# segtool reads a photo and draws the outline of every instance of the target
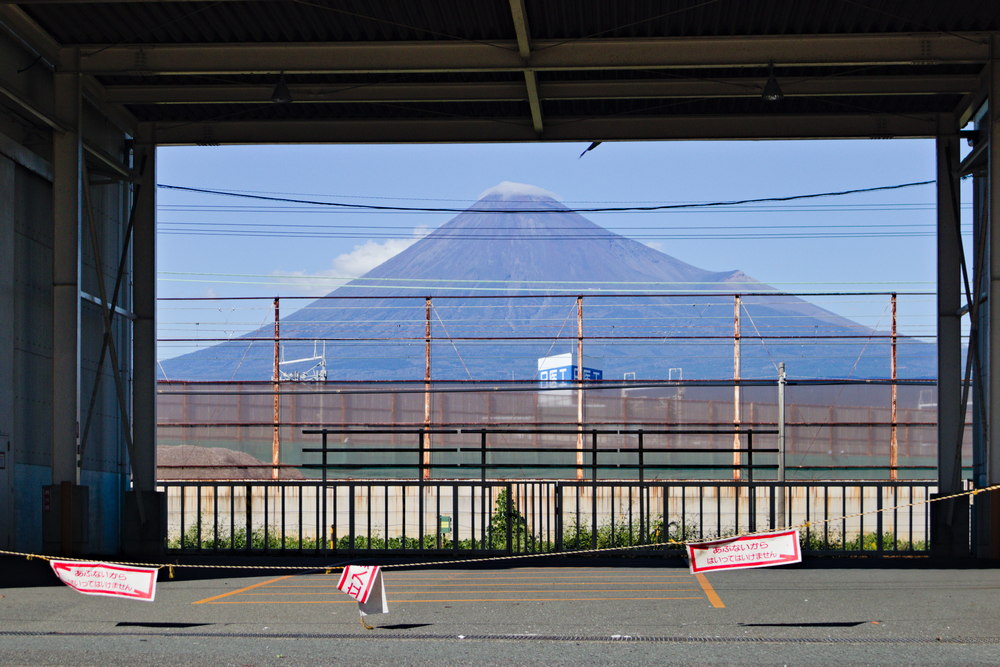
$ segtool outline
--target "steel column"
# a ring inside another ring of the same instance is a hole
[[[997,427],[1000,422],[1000,373],[991,372],[996,369],[996,357],[1000,355],[1000,234],[996,228],[996,223],[1000,218],[1000,37],[994,36],[992,40],[992,54],[989,79],[989,108],[985,132],[988,136],[979,139],[988,141],[988,172],[986,215],[989,228],[989,293],[988,297],[989,311],[986,336],[989,348],[987,368],[988,386],[987,436],[986,463],[987,484],[991,485],[1000,482],[1000,432]],[[1000,557],[1000,494],[990,494],[989,524],[980,523],[980,543],[984,548],[983,556]]]
[[[151,491],[155,490],[156,474],[155,445],[156,441],[156,370],[157,366],[155,313],[156,299],[156,255],[155,232],[156,182],[155,145],[152,136],[137,137],[135,163],[144,167],[137,175],[143,186],[139,189],[134,232],[133,278],[133,307],[135,314],[133,333],[133,355],[134,371],[133,394],[133,414],[135,453],[133,464],[133,486],[140,491]]]
[[[937,191],[937,285],[938,413],[937,435],[938,443],[938,495],[950,495],[961,491],[963,421],[964,413],[961,338],[961,285],[963,248],[960,233],[958,128],[956,119],[950,115],[943,115],[939,117],[936,145]],[[968,500],[963,498],[935,503],[931,509],[931,549],[940,556],[960,556],[969,554]]]
[[[959,226],[958,195],[958,135],[951,116],[941,118],[936,145],[937,179],[937,299],[938,397],[938,481],[940,494],[953,494],[961,489],[962,392],[961,317],[961,242]]]

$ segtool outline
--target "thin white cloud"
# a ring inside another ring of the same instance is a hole
[[[417,239],[390,239],[383,242],[369,241],[354,247],[351,252],[339,255],[332,260],[332,272],[336,275],[355,277],[361,276],[377,266],[411,246]]]
[[[508,181],[504,181],[486,190],[477,197],[482,198],[489,195],[496,195],[506,200],[515,200],[521,197],[530,196],[539,196],[548,197],[559,200],[561,198],[556,194],[534,185],[519,183]]]
[[[282,284],[305,294],[326,293],[343,285],[353,279],[363,275],[408,248],[429,233],[429,229],[421,227],[415,229],[411,238],[401,239],[390,239],[380,242],[370,240],[355,246],[350,252],[337,255],[331,262],[331,268],[312,273],[301,271],[274,271],[273,275],[282,276]]]

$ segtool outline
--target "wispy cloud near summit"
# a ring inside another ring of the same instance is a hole
[[[506,200],[515,200],[526,197],[548,197],[558,200],[562,199],[557,194],[533,185],[508,181],[504,181],[480,193],[478,198],[481,199],[488,196],[497,196]]]

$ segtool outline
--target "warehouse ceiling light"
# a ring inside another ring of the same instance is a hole
[[[773,66],[773,62],[769,64],[769,76],[762,91],[762,99],[769,102],[776,102],[782,100],[784,95],[774,75]]]
[[[278,82],[273,91],[270,98],[272,102],[283,104],[293,102],[292,97],[285,81],[284,73],[282,71]]]

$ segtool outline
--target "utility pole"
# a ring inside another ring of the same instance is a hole
[[[733,369],[734,389],[733,422],[735,431],[733,445],[734,450],[732,479],[737,482],[740,478],[741,450],[741,437],[739,431],[741,424],[741,391],[740,386],[741,372],[740,343],[741,329],[740,325],[741,297],[737,293],[734,297],[734,346],[733,353],[734,365]]]
[[[779,528],[787,527],[786,514],[786,471],[785,467],[786,461],[786,433],[785,398],[786,374],[784,362],[780,362],[778,374],[778,413],[777,417],[778,439],[778,466],[777,511],[776,521]]]
[[[891,400],[890,415],[891,421],[889,455],[889,481],[897,481],[898,453],[897,402],[897,293],[891,293]]]
[[[430,450],[430,436],[428,432],[432,419],[431,382],[431,331],[432,297],[425,297],[425,370],[424,385],[425,389],[424,396],[424,425],[425,431],[424,438],[424,451],[422,456],[423,472],[422,478],[426,480],[430,478],[430,465],[431,461]]]
[[[584,418],[583,375],[583,296],[578,296],[576,301],[577,307],[577,362],[576,366],[577,382],[577,416],[578,428],[576,449],[577,475],[578,480],[583,480],[583,440]]]
[[[279,428],[280,420],[280,397],[279,393],[280,385],[280,316],[279,297],[274,297],[273,302],[274,311],[273,360],[273,423],[272,446],[272,467],[271,478],[277,480],[280,475],[280,432]]]

